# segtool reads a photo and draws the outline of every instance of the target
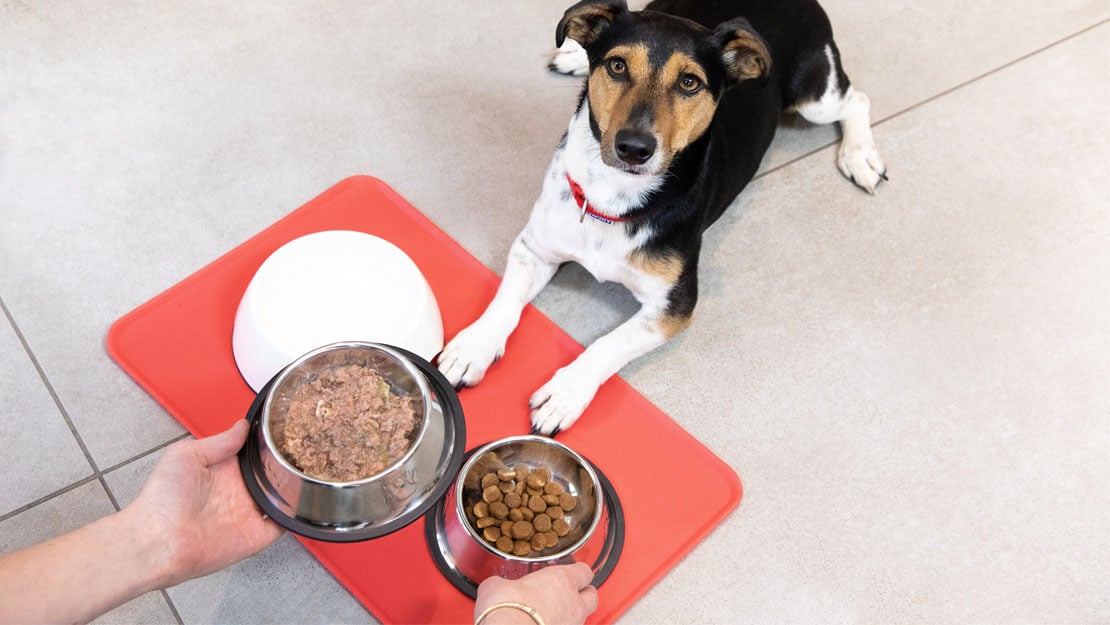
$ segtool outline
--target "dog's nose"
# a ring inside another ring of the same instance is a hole
[[[651,158],[656,148],[656,140],[651,134],[640,131],[626,129],[618,131],[615,140],[615,147],[618,157],[623,161],[632,165],[641,165]]]

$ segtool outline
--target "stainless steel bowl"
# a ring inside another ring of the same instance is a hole
[[[491,575],[514,579],[550,565],[581,561],[591,565],[595,572],[605,570],[598,583],[611,571],[623,543],[623,519],[615,495],[608,502],[605,493],[612,488],[581,455],[555,440],[539,436],[516,436],[492,442],[477,449],[465,463],[444,500],[430,514],[439,516],[426,521],[427,540],[437,565],[456,586],[472,595],[477,584]],[[572,527],[571,533],[555,547],[525,556],[518,556],[499,551],[480,536],[474,524],[473,504],[480,499],[480,480],[488,471],[506,468],[515,468],[521,465],[549,468],[553,480],[578,499],[578,505],[565,516]],[[614,517],[612,504],[618,506]]]
[[[299,534],[323,540],[344,542],[373,538],[394,531],[418,518],[443,494],[461,463],[466,429],[455,393],[429,363],[404,350],[375,343],[345,342],[328,345],[309,352],[285,368],[264,388],[252,409],[252,431],[240,459],[246,483],[260,506],[278,523]],[[407,454],[379,473],[357,481],[333,482],[306,475],[282,455],[284,428],[290,401],[299,388],[330,369],[357,364],[372,368],[388,382],[395,393],[410,397],[422,424],[413,433]]]

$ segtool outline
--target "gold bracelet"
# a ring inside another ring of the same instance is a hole
[[[525,612],[533,621],[537,625],[547,625],[544,621],[532,607],[518,602],[502,602],[489,606],[476,618],[475,625],[482,625],[483,622],[490,613],[501,608],[513,608]]]

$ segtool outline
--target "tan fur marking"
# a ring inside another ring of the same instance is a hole
[[[577,41],[583,46],[587,46],[596,39],[614,20],[614,12],[609,6],[600,3],[583,7],[576,10],[568,10],[561,21],[560,26],[567,38]]]
[[[737,81],[761,77],[770,71],[771,63],[771,54],[756,36],[746,30],[735,30],[734,37],[722,47],[722,58],[726,66]]]
[[[666,63],[659,75],[660,94],[660,104],[656,108],[656,125],[668,157],[681,150],[699,137],[708,127],[716,110],[716,103],[705,88],[693,96],[683,95],[674,89],[683,75],[692,74],[704,84],[706,79],[700,65],[687,55],[676,52]]]
[[[606,56],[606,60],[593,70],[589,86],[589,98],[591,111],[593,111],[603,137],[607,137],[610,127],[615,131],[624,126],[635,103],[642,99],[642,93],[649,84],[650,72],[647,48],[641,45],[617,46]],[[629,81],[619,81],[611,78],[606,67],[607,59],[621,57],[626,62]]]
[[[669,315],[665,315],[659,319],[658,324],[659,330],[668,340],[689,326],[693,320],[693,315],[682,317]]]
[[[627,261],[635,268],[644,273],[662,278],[669,284],[676,284],[684,268],[684,264],[681,258],[677,256],[668,256],[662,257],[650,255],[641,251],[631,253]]]

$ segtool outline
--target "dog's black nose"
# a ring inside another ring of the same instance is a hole
[[[640,131],[627,129],[618,131],[615,140],[615,146],[618,158],[631,165],[641,165],[651,158],[656,148],[656,140],[651,134]]]

